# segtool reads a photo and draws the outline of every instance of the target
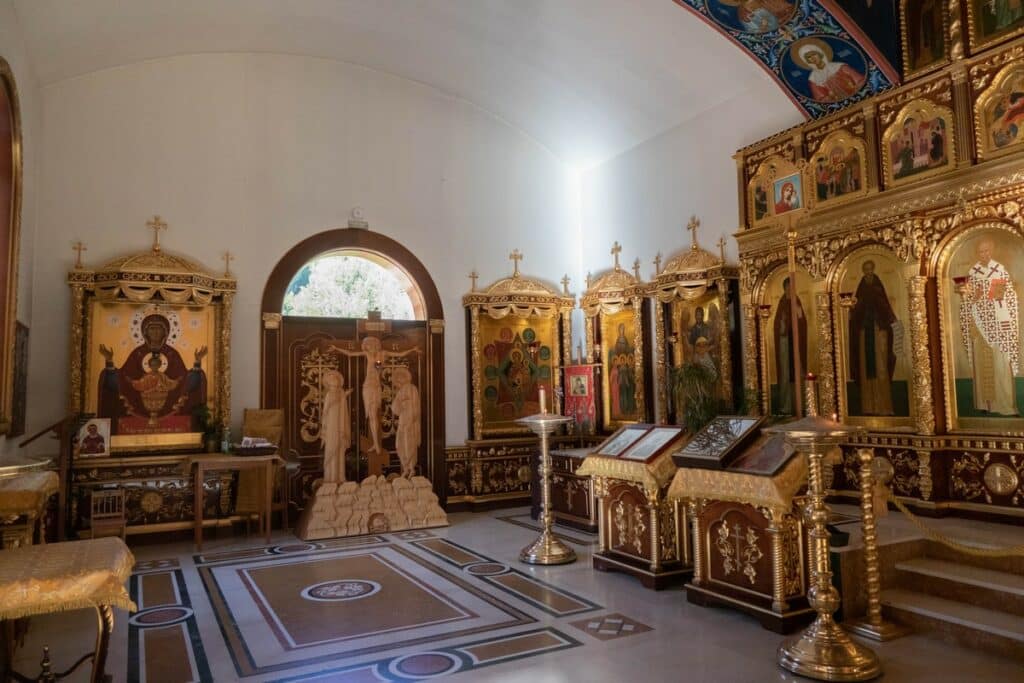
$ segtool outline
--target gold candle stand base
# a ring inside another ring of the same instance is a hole
[[[778,650],[778,663],[786,669],[800,675],[820,680],[835,681],[864,681],[877,677],[882,673],[879,660],[873,651],[850,638],[847,633],[830,618],[820,618],[799,635],[783,643]]]
[[[554,536],[550,531],[545,530],[535,541],[521,550],[519,558],[523,563],[538,565],[558,565],[574,562],[577,558],[575,552],[565,544]]]

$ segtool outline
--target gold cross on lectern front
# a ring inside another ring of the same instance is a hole
[[[697,230],[700,225],[700,220],[695,216],[697,215],[692,215],[687,225],[687,230],[691,231],[692,235],[691,240],[693,249],[697,247],[697,237],[696,239]]]
[[[82,252],[87,250],[86,246],[80,241],[75,242],[71,248],[76,252],[76,261],[74,267],[76,269],[82,269]]]
[[[613,245],[610,252],[614,258],[614,266],[615,270],[620,270],[619,255],[622,250],[622,248],[616,240]]]
[[[226,251],[222,257],[225,263],[224,277],[226,278],[231,277],[230,266],[231,261],[235,260],[235,256],[233,256],[230,252]]]
[[[519,261],[523,259],[523,255],[518,249],[514,249],[509,255],[509,259],[514,262],[514,270],[513,277],[518,277],[520,273],[519,272]]]
[[[155,215],[152,220],[146,222],[146,226],[154,231],[154,241],[152,249],[157,253],[161,251],[160,240],[159,234],[161,230],[166,230],[168,226],[167,223],[162,220],[159,215]]]

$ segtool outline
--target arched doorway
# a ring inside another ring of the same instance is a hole
[[[346,479],[358,481],[370,475],[387,475],[410,469],[431,479],[440,498],[444,490],[444,451],[443,312],[435,284],[422,263],[402,245],[383,235],[361,229],[339,229],[319,233],[297,244],[280,259],[267,281],[262,300],[260,407],[284,409],[286,427],[281,446],[299,456],[300,470],[290,489],[291,509],[300,511],[312,493],[312,484],[323,475],[321,424],[335,424],[344,434]],[[329,373],[328,385],[335,386],[340,373],[343,388],[335,390],[337,411],[329,421],[322,414],[328,391],[323,380]]]

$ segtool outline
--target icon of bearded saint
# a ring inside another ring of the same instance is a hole
[[[833,51],[829,44],[817,38],[805,38],[794,43],[790,48],[790,54],[794,62],[800,67],[810,71],[807,81],[812,99],[818,102],[827,103],[845,100],[857,93],[865,83],[865,75],[844,62],[833,60]]]

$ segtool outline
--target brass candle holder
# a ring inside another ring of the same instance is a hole
[[[885,641],[897,638],[907,634],[909,629],[883,619],[881,607],[881,581],[879,563],[874,489],[876,480],[888,484],[875,470],[876,459],[887,465],[885,460],[875,458],[871,448],[858,448],[857,453],[860,466],[859,470],[861,495],[863,547],[867,596],[867,612],[864,618],[847,624],[847,628],[852,632],[876,641]]]
[[[542,532],[534,542],[522,549],[519,558],[523,563],[539,565],[557,565],[571,563],[577,559],[574,551],[552,533],[553,517],[551,510],[551,480],[552,464],[549,447],[549,435],[556,431],[561,425],[571,422],[573,418],[547,413],[544,409],[542,398],[542,412],[528,417],[522,418],[517,421],[526,425],[540,437],[540,453],[538,469],[541,489],[541,518]]]
[[[784,434],[787,441],[797,452],[806,453],[808,460],[808,497],[810,501],[804,512],[808,526],[811,566],[811,585],[808,591],[808,601],[817,614],[815,621],[800,634],[783,642],[776,655],[780,666],[799,675],[825,681],[862,681],[880,676],[881,668],[877,656],[871,649],[856,642],[834,621],[833,615],[840,605],[840,594],[832,584],[829,549],[829,534],[826,526],[831,512],[825,502],[827,491],[824,481],[823,462],[827,452],[852,435],[861,432],[863,428],[850,426],[818,416],[815,377],[807,374],[807,416],[799,420],[764,430],[768,432]]]

